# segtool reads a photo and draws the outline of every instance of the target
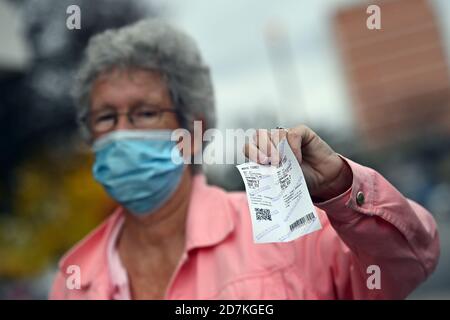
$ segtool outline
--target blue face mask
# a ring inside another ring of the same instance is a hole
[[[120,130],[111,133],[97,140],[93,146],[96,157],[93,169],[94,178],[103,186],[110,196],[116,200],[131,212],[137,215],[153,212],[169,199],[176,189],[180,182],[184,167],[183,160],[175,141],[170,140],[172,130],[150,130],[146,131],[130,130]]]

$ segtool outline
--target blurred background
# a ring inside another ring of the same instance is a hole
[[[281,3],[267,0],[226,1],[222,0],[158,0],[0,0],[0,299],[46,299],[60,256],[103,220],[115,206],[91,177],[92,155],[77,133],[74,109],[69,93],[72,78],[90,36],[108,28],[119,27],[149,16],[163,17],[184,29],[196,39],[211,69],[215,87],[219,128],[270,128],[306,124],[312,128],[339,153],[379,171],[401,191],[430,210],[438,223],[441,240],[441,258],[436,272],[409,297],[419,299],[450,298],[450,81],[449,77],[450,45],[450,2],[446,0],[390,0],[382,1],[332,0],[308,1],[286,0]],[[244,189],[237,171],[232,165],[212,165],[205,168],[209,182],[231,190]],[[67,7],[75,3],[81,8],[81,30],[66,29]],[[366,8],[371,4],[377,4],[381,10],[381,30],[368,30]]]

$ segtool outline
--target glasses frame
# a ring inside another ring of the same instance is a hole
[[[140,108],[145,107],[149,107],[153,108],[156,113],[157,121],[161,119],[162,114],[167,113],[172,113],[176,115],[180,118],[180,115],[178,111],[172,108],[170,109],[165,109],[149,104],[142,104],[134,106],[125,112],[119,112],[113,107],[107,107],[101,110],[93,112],[89,112],[81,118],[82,123],[84,123],[87,127],[91,133],[101,134],[109,132],[114,130],[117,125],[120,116],[126,116],[128,121],[134,128],[139,129],[151,129],[147,128],[137,127],[134,122],[133,117],[133,113]],[[114,117],[112,127],[106,130],[94,130],[93,126],[92,121],[93,116],[108,109],[114,112]]]

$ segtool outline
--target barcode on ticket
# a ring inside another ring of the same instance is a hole
[[[312,223],[316,218],[312,212],[311,212],[297,220],[295,222],[290,225],[290,230],[291,232],[298,228],[299,228],[306,224]]]
[[[272,221],[271,216],[270,210],[268,209],[259,208],[255,208],[256,216],[256,220],[267,220]]]

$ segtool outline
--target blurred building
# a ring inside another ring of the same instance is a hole
[[[427,0],[388,0],[386,1],[371,1],[370,4],[377,4],[381,10],[381,29],[370,30],[365,23],[371,14],[366,12],[368,3],[342,9],[336,15],[334,21],[338,45],[340,47],[345,71],[353,103],[356,125],[367,147],[381,147],[400,142],[411,141],[418,136],[439,135],[450,135],[450,84],[448,67],[439,30],[439,23],[435,17],[432,6]]]

